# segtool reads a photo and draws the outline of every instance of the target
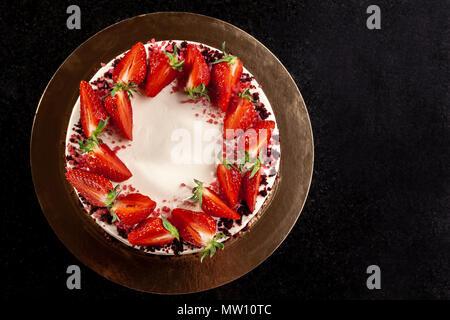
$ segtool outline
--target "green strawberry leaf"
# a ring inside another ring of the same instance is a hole
[[[170,232],[178,241],[180,240],[179,233],[176,227],[171,224],[167,219],[161,216],[162,221],[164,228]]]

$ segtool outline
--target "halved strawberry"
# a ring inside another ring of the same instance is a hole
[[[174,233],[174,234],[166,228],[167,224],[171,225],[167,220],[165,221],[161,218],[151,217],[141,222],[134,230],[132,230],[128,235],[128,240],[131,244],[136,245],[141,245],[146,246],[153,245],[158,246],[170,243],[176,238],[178,238],[178,232]]]
[[[90,203],[95,206],[102,207],[107,207],[111,205],[114,201],[118,194],[117,187],[114,190],[110,181],[107,179],[97,174],[80,169],[72,169],[67,171],[66,176],[67,179],[76,190]]]
[[[145,94],[150,97],[155,97],[160,91],[174,80],[184,63],[184,61],[178,61],[177,48],[176,46],[173,46],[175,52],[172,54],[162,51],[155,54],[150,57],[149,62],[149,68],[146,81],[145,88]]]
[[[257,113],[252,102],[252,98],[248,93],[248,89],[243,92],[238,94],[235,98],[233,98],[231,103],[230,108],[227,112],[224,121],[224,139],[231,139],[240,134],[254,123],[257,115]]]
[[[132,82],[137,85],[141,84],[144,80],[146,75],[147,69],[147,58],[145,49],[144,45],[140,42],[138,42],[129,50],[116,66],[113,71],[113,81],[117,83],[121,82],[126,84]]]
[[[172,211],[172,215],[170,219],[172,223],[178,230],[183,240],[196,246],[205,247],[201,257],[201,262],[208,254],[211,258],[215,254],[216,248],[223,249],[224,245],[216,240],[218,240],[225,237],[223,233],[216,233],[217,227],[216,221],[211,217],[203,212],[198,212],[177,208]]]
[[[96,130],[92,133],[91,137],[83,141],[79,140],[80,149],[80,153],[88,153],[86,159],[86,163],[91,172],[102,175],[102,176],[113,181],[120,182],[128,179],[133,175],[126,166],[109,147],[98,139],[98,135],[102,132],[104,127],[106,127],[109,117],[105,120],[100,121]]]
[[[228,109],[233,90],[233,89],[239,80],[243,70],[243,64],[237,57],[227,54],[225,50],[225,43],[224,41],[222,48],[225,57],[212,63],[213,65],[211,72],[211,99],[222,111],[226,112]]]
[[[109,115],[112,119],[114,123],[119,129],[126,139],[132,140],[133,119],[131,103],[130,98],[130,89],[124,88],[118,88],[111,91],[111,94],[106,96],[104,100],[105,108]],[[116,84],[116,86],[121,86],[121,84]]]
[[[139,193],[131,193],[122,198],[117,200],[113,205],[110,210],[119,220],[121,223],[128,225],[134,225],[140,222],[149,216],[154,210],[156,206],[156,202],[150,198]]]
[[[242,196],[251,212],[255,209],[255,205],[257,197],[259,193],[259,189],[261,182],[261,168],[263,161],[262,155],[259,156],[255,165],[248,171],[244,175],[242,179]]]
[[[244,134],[241,137],[238,143],[238,148],[241,149],[245,148],[245,149],[249,154],[251,158],[256,158],[259,154],[263,147],[267,147],[271,137],[272,132],[275,127],[275,122],[270,120],[266,121],[260,121],[254,124],[254,126],[246,130]]]
[[[231,208],[236,205],[238,199],[241,182],[241,174],[239,170],[235,166],[231,164],[225,159],[224,159],[222,164],[217,165],[217,178]]]
[[[80,86],[80,114],[81,122],[85,135],[89,138],[96,129],[100,121],[107,119],[107,113],[106,113],[101,100],[88,82],[84,81],[81,81]]]
[[[190,200],[191,202],[195,202],[199,201],[202,210],[206,213],[212,216],[217,217],[227,218],[235,220],[241,218],[239,214],[226,205],[227,204],[219,198],[217,194],[209,188],[203,186],[202,182],[195,179],[194,180],[198,187],[193,188],[193,196]]]
[[[188,93],[191,98],[195,99],[200,98],[203,94],[208,100],[210,99],[207,93],[206,87],[210,81],[210,71],[208,66],[206,62],[199,49],[193,44],[189,44],[187,47],[184,66],[183,65],[184,81],[184,90]]]

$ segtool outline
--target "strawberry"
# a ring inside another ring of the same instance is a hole
[[[257,102],[253,100],[248,92],[248,88],[245,91],[241,92],[234,98],[232,100],[230,108],[227,112],[224,121],[224,139],[232,139],[241,132],[238,131],[242,130],[242,132],[252,125],[256,119],[257,113],[252,103],[253,102]]]
[[[184,61],[178,61],[177,48],[176,46],[173,46],[175,52],[172,54],[162,51],[155,54],[150,57],[149,62],[149,68],[146,81],[145,88],[145,94],[150,97],[155,97],[160,91],[174,80],[184,63]]]
[[[216,248],[223,249],[224,245],[218,241],[226,236],[222,233],[216,233],[217,227],[216,221],[211,217],[203,212],[196,212],[183,209],[177,208],[172,211],[172,214],[170,220],[174,226],[178,229],[183,240],[196,246],[205,247],[202,253],[201,262],[208,254],[211,258],[215,254]]]
[[[123,83],[127,84],[131,82],[137,85],[141,84],[144,80],[146,75],[147,69],[147,58],[145,49],[144,45],[140,42],[138,42],[129,50],[116,66],[113,71],[113,81],[116,83]]]
[[[81,122],[85,135],[89,138],[96,129],[100,121],[107,118],[107,114],[100,99],[89,83],[85,81],[81,81],[80,86],[80,112]]]
[[[184,89],[189,95],[193,99],[200,98],[203,94],[209,101],[210,99],[207,93],[206,87],[209,83],[210,79],[210,71],[208,66],[200,51],[195,45],[189,44],[187,48],[184,66],[183,67],[184,74],[185,80],[184,78],[185,85]]]
[[[152,213],[156,206],[156,202],[151,199],[147,196],[137,193],[131,193],[122,198],[118,199],[112,206],[110,210],[114,217],[124,224],[129,225],[134,225],[140,222],[146,218]]]
[[[228,109],[233,90],[236,84],[238,83],[243,70],[243,63],[235,56],[230,55],[225,52],[225,41],[222,46],[222,50],[225,56],[225,57],[212,63],[213,65],[211,72],[211,98],[216,105],[225,113]]]
[[[241,182],[241,173],[233,164],[229,163],[227,159],[222,159],[223,163],[219,164],[217,167],[217,177],[221,187],[230,206],[230,207],[234,207],[236,204],[238,199]]]
[[[91,137],[83,141],[79,140],[80,149],[80,153],[87,153],[86,161],[88,169],[92,172],[104,176],[104,177],[113,181],[120,182],[129,179],[132,175],[128,168],[125,165],[109,147],[98,139],[98,136],[106,126],[109,118],[105,120],[100,121],[98,126],[91,136]]]
[[[254,126],[248,129],[240,139],[238,144],[239,148],[245,147],[245,150],[249,153],[252,158],[254,158],[258,156],[263,147],[267,147],[271,137],[272,132],[275,127],[275,122],[270,120],[266,121],[260,121],[254,124]]]
[[[248,171],[244,175],[242,182],[242,196],[251,212],[255,209],[256,199],[259,193],[259,189],[261,182],[261,168],[263,161],[262,155],[260,155],[257,160],[256,164]]]
[[[113,189],[111,182],[107,179],[97,174],[80,169],[70,169],[66,174],[66,178],[77,191],[90,203],[95,206],[102,207],[108,207],[112,204],[119,193],[117,191],[117,187]]]
[[[138,224],[138,226],[128,234],[128,240],[131,244],[136,245],[150,246],[149,245],[159,246],[170,243],[176,238],[179,239],[178,232],[165,218],[150,217]]]
[[[233,220],[240,219],[240,215],[236,212],[227,206],[227,204],[219,198],[217,194],[209,188],[203,186],[202,182],[195,179],[194,180],[198,187],[193,188],[193,195],[190,199],[191,202],[195,202],[199,201],[202,210],[206,213],[212,216],[233,219]]]
[[[132,140],[133,119],[132,112],[130,97],[132,97],[132,93],[135,89],[134,83],[132,83],[125,85],[122,83],[116,83],[113,88],[110,94],[106,96],[104,100],[105,108],[115,124],[123,134],[126,139]]]

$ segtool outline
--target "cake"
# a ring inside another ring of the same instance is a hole
[[[248,231],[257,219],[277,180],[280,161],[279,133],[274,113],[262,87],[237,57],[226,51],[224,42],[221,50],[197,42],[176,40],[158,41],[152,40],[144,44],[140,42],[108,63],[100,63],[100,67],[90,81],[80,80],[80,95],[70,116],[65,143],[66,177],[81,205],[109,238],[150,254],[173,255],[200,253],[201,260],[224,248],[227,240]]]

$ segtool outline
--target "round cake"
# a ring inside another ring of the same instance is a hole
[[[272,192],[277,178],[280,161],[279,135],[274,113],[262,87],[237,57],[227,50],[224,42],[221,50],[200,43],[179,40],[159,41],[153,39],[145,44],[140,42],[108,63],[103,63],[89,82],[82,80],[80,84],[80,96],[74,106],[69,122],[66,139],[66,178],[72,185],[82,207],[107,234],[127,245],[152,254],[175,255],[202,252],[201,259],[223,248],[227,240],[249,230]]]

